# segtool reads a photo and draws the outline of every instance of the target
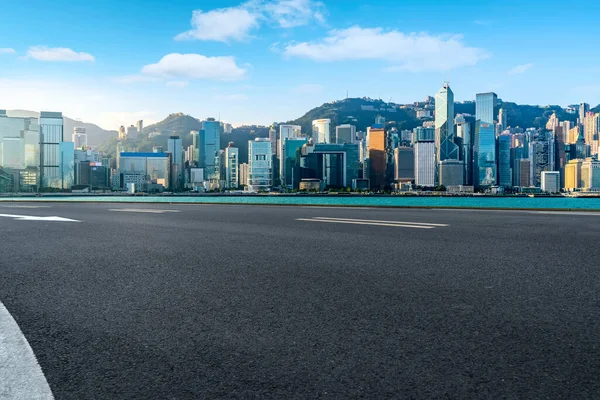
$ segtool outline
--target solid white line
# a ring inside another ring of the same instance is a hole
[[[142,213],[152,213],[156,214],[171,213],[178,213],[181,211],[179,210],[165,210],[145,209],[108,209],[108,211],[115,212],[121,212]]]
[[[50,208],[50,206],[37,206],[19,205],[0,205],[0,207],[5,208],[12,208],[31,209]]]
[[[600,213],[596,212],[579,212],[575,211],[571,212],[567,211],[530,211],[529,214],[535,214],[556,215],[565,215],[586,216],[600,216]]]
[[[358,221],[336,220],[314,219],[297,218],[296,221],[316,222],[325,223],[351,224],[358,225],[384,226],[389,227],[407,228],[422,229],[434,229],[433,226],[412,225],[396,224],[376,222],[362,222]]]
[[[321,217],[314,217],[314,219],[325,220],[347,221],[366,222],[386,223],[393,224],[402,224],[417,225],[435,227],[446,227],[450,225],[446,224],[424,223],[415,222],[399,221],[376,220],[356,219],[343,218]]]
[[[25,399],[48,400],[53,399],[53,395],[45,377],[30,346],[16,322],[2,303],[0,301],[0,399]]]

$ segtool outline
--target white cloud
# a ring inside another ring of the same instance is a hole
[[[279,0],[265,3],[263,7],[266,14],[270,20],[275,20],[281,28],[290,28],[305,25],[313,21],[324,24],[326,11],[324,4],[320,1],[306,0]]]
[[[213,100],[216,101],[232,102],[235,101],[243,101],[248,99],[248,96],[243,94],[223,94],[221,95],[217,95],[213,96]]]
[[[508,71],[509,76],[510,75],[513,75],[522,74],[533,68],[534,65],[532,63],[528,63],[528,64],[517,65],[517,66]]]
[[[484,59],[489,58],[489,54],[485,50],[466,46],[461,35],[432,35],[424,33],[414,33],[406,34],[396,30],[386,31],[380,28],[363,28],[356,26],[348,29],[331,31],[328,36],[318,42],[312,42],[290,43],[285,46],[284,54],[289,57],[300,57],[322,62],[357,60],[378,60],[387,61],[391,66],[387,69],[392,71],[403,70],[414,72],[447,70],[464,66],[471,66]]]
[[[159,82],[163,80],[157,77],[139,74],[134,75],[129,75],[120,77],[112,78],[111,81],[122,84],[147,83],[150,82]]]
[[[318,84],[303,84],[294,88],[295,93],[310,94],[319,93],[323,92],[324,89],[322,85]]]
[[[178,88],[184,88],[188,86],[190,82],[186,81],[169,81],[165,83],[167,87]]]
[[[217,9],[205,12],[201,10],[193,10],[191,22],[192,29],[177,35],[174,40],[198,40],[228,42],[233,41],[243,41],[251,38],[251,31],[258,28],[263,24],[275,22],[280,28],[291,28],[308,24],[313,21],[323,24],[325,23],[326,8],[322,2],[313,0],[250,0],[235,7]]]
[[[14,54],[17,52],[14,49],[10,48],[0,48],[0,54]]]
[[[165,78],[166,79],[183,79],[200,80],[198,79],[229,81],[245,78],[246,70],[237,66],[234,58],[230,56],[216,57],[208,57],[198,54],[183,54],[173,53],[165,56],[158,63],[146,65],[142,69],[142,73],[149,76]]]
[[[242,6],[212,10],[208,12],[204,12],[200,10],[193,11],[191,23],[192,29],[176,36],[174,40],[208,40],[226,42],[233,40],[241,41],[249,38],[249,32],[253,29],[259,26],[259,16]]]
[[[32,58],[41,61],[52,61],[50,62],[59,61],[73,62],[80,61],[88,61],[92,62],[95,61],[95,57],[88,53],[80,52],[76,52],[68,48],[49,48],[45,46],[33,46],[35,47],[30,47],[27,54],[28,58]]]

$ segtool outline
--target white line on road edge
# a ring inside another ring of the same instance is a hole
[[[13,218],[14,220],[27,221],[38,221],[61,222],[79,222],[81,221],[69,219],[56,216],[47,217],[37,216],[14,215],[8,214],[0,214],[0,217]]]
[[[355,221],[341,220],[319,219],[311,219],[299,218],[295,220],[298,221],[314,222],[327,223],[349,224],[360,225],[380,226],[393,227],[403,228],[426,229],[434,229],[434,226],[411,225],[405,224],[382,223],[380,222],[367,222]]]
[[[12,400],[23,399],[42,400],[53,399],[53,395],[45,377],[29,344],[17,324],[4,305],[0,301],[0,399]]]
[[[530,211],[527,213],[531,214],[535,214],[556,215],[563,215],[588,216],[600,216],[600,213],[596,212],[592,212],[562,211]]]
[[[31,209],[50,208],[50,206],[41,206],[23,205],[0,205],[0,207],[5,208],[12,208]]]
[[[323,220],[349,221],[364,222],[388,223],[393,224],[399,224],[418,225],[434,227],[446,227],[450,225],[446,224],[426,223],[414,222],[400,221],[376,220],[356,219],[342,218],[320,217],[314,217],[314,219]]]
[[[165,210],[145,209],[108,209],[108,211],[113,212],[121,212],[142,213],[152,213],[156,214],[171,213],[178,213],[181,211],[179,210]]]

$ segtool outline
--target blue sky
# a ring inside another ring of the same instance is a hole
[[[596,40],[600,30],[596,22],[600,6],[592,2],[571,7],[561,1],[447,1],[381,0],[377,1],[303,0],[198,1],[106,0],[97,3],[81,0],[3,0],[0,15],[0,108],[63,111],[65,115],[113,129],[141,118],[149,122],[161,120],[170,112],[184,112],[200,118],[214,116],[236,124],[253,123],[262,124],[293,119],[319,104],[345,97],[347,90],[352,97],[367,96],[401,103],[419,100],[438,91],[443,79],[450,79],[457,100],[473,100],[476,93],[493,90],[504,100],[530,104],[569,104],[585,101],[594,105],[600,103],[600,63]]]

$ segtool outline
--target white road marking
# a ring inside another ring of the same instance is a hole
[[[0,217],[13,218],[14,220],[27,221],[32,221],[67,222],[79,222],[81,221],[70,219],[55,216],[46,217],[38,216],[14,215],[10,214],[0,214]]]
[[[141,213],[151,213],[155,214],[172,213],[178,213],[181,211],[179,210],[166,210],[146,209],[108,209],[108,211],[115,212],[120,212]]]
[[[415,222],[400,221],[386,220],[378,220],[356,219],[342,218],[320,217],[314,217],[314,219],[323,220],[349,221],[362,222],[370,222],[383,223],[396,224],[417,225],[421,226],[440,227],[446,227],[450,225],[446,224],[427,223]]]
[[[53,399],[53,395],[45,377],[30,346],[16,322],[0,301],[0,399],[22,399],[49,400]]]
[[[332,206],[331,206],[309,205],[307,206],[300,206],[297,208],[309,208],[316,209],[314,208],[323,209],[336,209],[355,210],[371,210],[374,208],[364,207],[358,207]]]
[[[327,223],[347,224],[362,225],[379,226],[394,227],[403,228],[426,229],[434,229],[434,226],[411,225],[405,224],[382,223],[380,222],[367,222],[355,221],[341,220],[315,219],[299,218],[295,220],[298,221],[314,222]]]
[[[5,208],[13,208],[30,209],[49,208],[51,207],[49,206],[42,206],[24,205],[0,205],[0,207]]]
[[[536,214],[557,215],[565,215],[586,216],[600,216],[600,213],[596,212],[581,212],[575,211],[571,212],[567,211],[530,211],[528,213],[532,214]]]

